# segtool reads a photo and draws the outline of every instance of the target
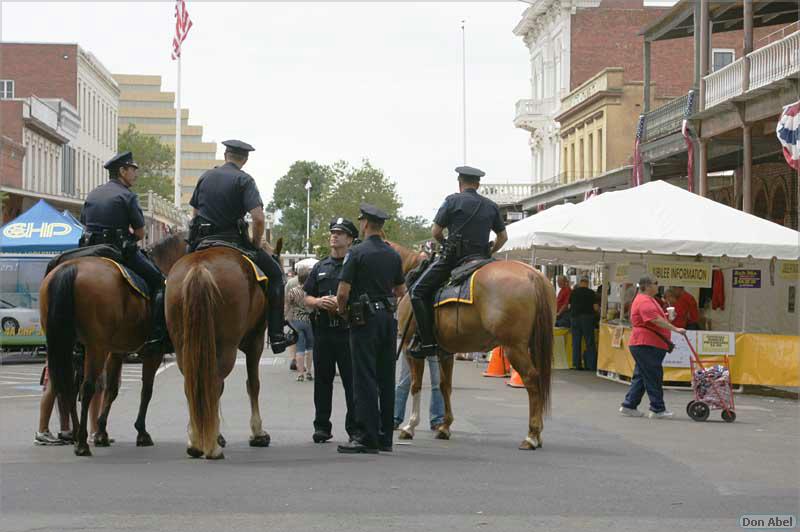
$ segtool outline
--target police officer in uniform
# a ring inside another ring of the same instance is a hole
[[[477,168],[463,166],[455,169],[458,175],[459,193],[448,196],[436,214],[431,234],[443,247],[443,251],[424,273],[418,279],[410,289],[412,306],[417,324],[417,339],[409,350],[414,356],[421,357],[435,354],[437,346],[434,333],[433,300],[435,293],[449,278],[451,271],[465,260],[487,258],[502,247],[507,240],[505,226],[497,204],[477,193],[481,178],[486,174]],[[490,230],[496,234],[496,241],[492,244],[490,240]],[[445,241],[444,229],[448,229],[448,236]]]
[[[132,153],[128,151],[119,154],[103,165],[109,172],[109,181],[91,191],[85,200],[80,218],[81,223],[85,226],[85,231],[80,243],[81,247],[100,244],[108,244],[117,248],[122,254],[124,264],[144,279],[150,289],[151,313],[153,329],[147,345],[162,344],[165,351],[171,351],[171,346],[166,328],[164,308],[164,276],[158,268],[142,251],[135,243],[145,237],[144,228],[145,220],[136,194],[129,189],[136,183],[138,166],[134,161]]]
[[[364,241],[350,250],[344,261],[337,294],[337,303],[340,314],[347,314],[350,320],[350,346],[352,355],[355,410],[358,434],[352,442],[338,446],[339,453],[376,453],[380,450],[390,452],[392,448],[395,365],[395,351],[397,335],[397,323],[393,315],[396,304],[405,294],[402,262],[398,254],[382,239],[381,232],[388,215],[370,204],[361,204],[359,222]]]
[[[345,427],[350,439],[356,437],[355,412],[353,398],[353,375],[347,322],[338,315],[336,296],[344,258],[358,234],[358,230],[351,220],[340,217],[331,221],[329,226],[331,254],[314,266],[303,287],[306,294],[305,302],[307,307],[315,309],[312,318],[315,338],[313,356],[316,376],[314,384],[314,394],[315,412],[313,442],[322,443],[332,438],[330,417],[332,408],[333,385],[337,364],[344,389],[347,408]]]
[[[278,262],[261,248],[265,224],[262,200],[253,178],[241,170],[248,160],[248,153],[255,150],[252,146],[238,140],[229,140],[221,143],[226,146],[225,156],[226,164],[207,171],[199,179],[190,202],[194,210],[194,217],[191,223],[189,237],[191,249],[195,249],[202,240],[209,238],[228,241],[255,253],[255,262],[268,278],[268,306],[267,315],[269,339],[273,353],[281,353],[295,341],[284,334],[284,291],[283,272]],[[247,227],[243,217],[249,212],[253,223],[252,242],[247,234]]]

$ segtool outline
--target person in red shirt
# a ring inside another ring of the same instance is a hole
[[[674,289],[670,288],[665,293],[665,297],[667,305],[665,309],[671,307],[674,309],[674,318],[669,320],[676,327],[686,328],[688,310],[678,304],[678,297]]]
[[[559,290],[557,297],[556,327],[569,327],[570,323],[569,302],[572,291],[570,287],[568,277],[561,275],[557,279]]]
[[[675,305],[677,315],[684,317],[683,318],[684,327],[690,330],[695,330],[699,329],[699,309],[696,299],[689,293],[685,291],[684,287],[671,287],[677,298]]]
[[[650,418],[655,419],[671,418],[673,414],[666,409],[663,398],[663,361],[667,353],[670,330],[684,335],[686,330],[671,324],[663,310],[654,297],[658,289],[658,281],[652,276],[646,275],[639,280],[639,292],[632,302],[630,320],[633,327],[628,343],[635,365],[630,387],[619,410],[622,415],[628,417],[640,417],[644,415],[637,408],[646,390],[650,403]]]

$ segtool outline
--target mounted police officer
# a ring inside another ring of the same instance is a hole
[[[400,256],[382,239],[382,228],[389,215],[370,204],[361,204],[359,222],[364,241],[351,249],[344,260],[337,295],[337,306],[341,315],[347,314],[350,321],[350,348],[352,352],[355,413],[359,433],[350,443],[337,446],[340,453],[376,453],[380,450],[390,452],[392,448],[395,364],[395,352],[397,333],[397,323],[394,317],[396,302],[406,294]]]
[[[347,408],[345,427],[351,440],[356,436],[355,412],[353,400],[353,383],[352,362],[349,341],[349,328],[347,322],[338,315],[336,297],[344,258],[358,234],[358,230],[351,220],[340,217],[332,220],[329,225],[330,235],[329,242],[331,250],[330,255],[316,264],[309,275],[303,287],[306,294],[305,303],[307,307],[315,309],[312,318],[315,339],[313,355],[316,378],[314,384],[314,396],[315,412],[313,442],[322,443],[332,438],[332,426],[330,419],[332,408],[333,385],[337,365],[344,390]]]
[[[477,168],[462,166],[455,169],[458,175],[459,193],[448,196],[436,214],[431,235],[443,246],[443,251],[417,280],[410,289],[411,301],[417,325],[417,339],[409,350],[415,356],[421,357],[435,354],[437,346],[434,333],[433,299],[436,292],[449,278],[451,271],[460,264],[469,260],[487,258],[502,247],[507,240],[507,234],[498,206],[492,201],[478,194],[477,190],[485,173]],[[490,230],[496,234],[496,241],[492,244],[490,240]],[[449,231],[446,241],[444,235],[445,228]]]
[[[223,240],[240,246],[245,250],[255,254],[254,261],[269,279],[268,286],[268,303],[267,318],[269,339],[273,353],[282,353],[293,341],[284,334],[284,291],[283,272],[278,262],[261,248],[265,224],[262,200],[253,178],[241,170],[248,160],[248,153],[255,150],[251,145],[237,140],[229,140],[221,143],[226,146],[225,156],[226,164],[207,171],[199,179],[190,202],[194,210],[194,217],[190,226],[190,247],[193,251],[204,239]],[[249,212],[253,218],[252,242],[247,233],[247,225],[243,217]]]
[[[150,289],[151,313],[153,330],[147,344],[163,344],[163,349],[170,352],[171,346],[166,328],[164,308],[164,276],[158,268],[142,251],[135,242],[144,239],[144,217],[136,194],[130,190],[137,180],[137,165],[130,150],[117,155],[103,165],[109,171],[109,181],[91,191],[85,200],[80,218],[81,223],[85,226],[85,231],[80,243],[81,247],[100,244],[110,244],[121,252],[124,264],[144,279]]]

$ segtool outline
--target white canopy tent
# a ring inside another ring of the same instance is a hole
[[[598,195],[582,203],[560,205],[511,225],[507,228],[509,239],[500,252],[503,256],[537,264],[610,265],[623,263],[644,266],[649,262],[662,261],[684,262],[701,260],[725,268],[757,267],[770,272],[762,284],[762,289],[750,296],[749,309],[746,290],[731,291],[730,271],[726,277],[727,311],[710,313],[716,329],[797,334],[797,314],[787,310],[791,305],[787,285],[797,285],[797,279],[776,279],[774,259],[795,261],[800,257],[800,233],[716,202],[661,181],[655,181],[630,189]],[[611,271],[606,269],[606,279]]]

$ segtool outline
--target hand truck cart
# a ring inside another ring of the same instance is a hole
[[[711,357],[706,357],[701,361],[693,345],[687,338],[687,342],[691,352],[690,361],[691,383],[694,399],[687,404],[686,411],[690,418],[699,422],[706,421],[709,417],[711,410],[722,410],[721,416],[724,421],[730,423],[735,421],[736,417],[733,390],[730,377],[729,356]]]

